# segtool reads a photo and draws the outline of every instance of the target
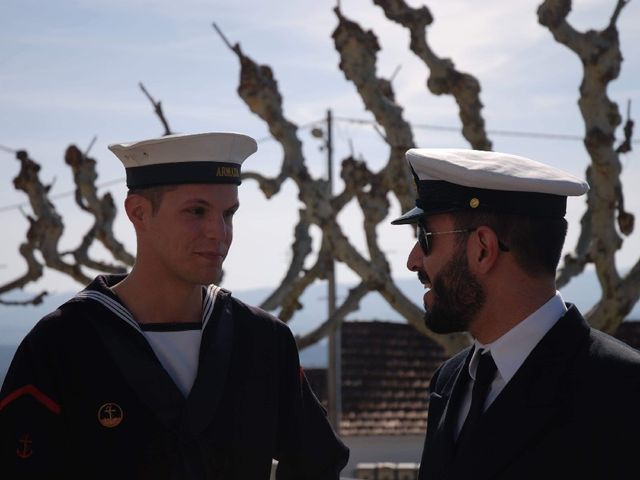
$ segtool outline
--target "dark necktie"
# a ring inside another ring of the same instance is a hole
[[[459,435],[456,444],[456,451],[460,451],[471,437],[483,412],[483,409],[490,386],[495,376],[497,368],[491,354],[488,352],[480,355],[479,361],[476,372],[476,376],[472,391],[472,399],[470,409]]]

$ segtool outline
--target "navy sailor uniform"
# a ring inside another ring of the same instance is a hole
[[[162,365],[137,323],[110,289],[123,276],[101,275],[79,294],[39,321],[19,345],[0,392],[0,478],[15,478],[206,479],[269,479],[273,458],[278,461],[277,479],[337,479],[348,460],[348,449],[335,434],[326,417],[326,412],[315,396],[302,371],[294,338],[288,326],[263,310],[245,304],[223,289],[217,289],[214,303],[205,290],[203,309],[204,318],[197,376],[186,399]]]

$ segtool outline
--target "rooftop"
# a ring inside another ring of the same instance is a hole
[[[406,323],[378,321],[352,321],[343,323],[341,336],[342,350],[342,415],[339,434],[344,437],[357,436],[371,436],[424,435],[426,430],[429,381],[435,370],[447,357],[441,347]],[[306,374],[315,393],[326,407],[327,403],[326,369],[306,369]],[[640,349],[640,321],[624,321],[615,336],[635,348]]]

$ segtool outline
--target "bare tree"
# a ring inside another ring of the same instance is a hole
[[[640,259],[625,277],[621,277],[616,265],[615,252],[621,248],[623,241],[622,235],[631,235],[634,225],[634,216],[625,210],[620,176],[622,171],[618,149],[614,146],[616,129],[622,123],[617,104],[608,99],[607,85],[617,78],[621,69],[622,57],[616,23],[622,10],[629,0],[618,0],[607,27],[601,31],[578,32],[566,20],[571,8],[571,0],[546,0],[538,8],[538,18],[540,23],[549,29],[556,41],[565,46],[578,55],[583,66],[583,75],[578,103],[585,125],[584,144],[591,161],[586,173],[591,188],[587,197],[588,207],[582,221],[582,231],[574,254],[565,257],[565,267],[560,271],[559,284],[564,286],[571,277],[580,273],[588,263],[594,263],[602,291],[602,299],[586,314],[590,324],[596,328],[612,333],[616,331],[620,323],[632,309],[640,294]],[[632,124],[627,123],[625,136],[631,138]]]
[[[271,67],[257,63],[242,50],[239,43],[231,44],[215,23],[214,28],[240,62],[239,95],[253,113],[263,120],[284,152],[279,173],[269,178],[258,172],[243,172],[243,178],[254,180],[268,199],[279,193],[284,181],[293,180],[302,203],[293,237],[291,262],[283,278],[261,306],[289,322],[301,306],[299,299],[304,290],[315,281],[328,278],[333,260],[341,262],[357,274],[360,280],[331,314],[313,331],[298,339],[300,349],[317,341],[335,329],[369,292],[377,291],[409,323],[453,353],[468,342],[467,334],[437,335],[424,327],[422,309],[405,296],[391,277],[389,264],[377,240],[376,227],[389,216],[389,194],[394,195],[404,211],[414,205],[415,188],[404,158],[406,150],[415,146],[411,124],[403,116],[403,107],[396,102],[392,82],[377,75],[376,66],[379,47],[377,36],[346,17],[338,6],[334,9],[338,24],[331,37],[340,56],[339,69],[355,87],[367,110],[373,114],[380,134],[389,147],[388,162],[378,171],[371,171],[366,162],[350,156],[342,160],[340,174],[345,187],[333,195],[325,178],[314,178],[307,167],[298,126],[284,115],[283,98]],[[629,117],[624,134],[626,139],[615,149],[615,132],[621,121],[616,104],[607,98],[606,85],[618,76],[622,60],[616,22],[627,1],[618,0],[607,29],[579,33],[565,21],[572,4],[567,0],[546,0],[538,9],[538,21],[550,30],[556,40],[578,54],[585,67],[579,102],[586,129],[586,175],[591,185],[579,240],[574,253],[565,258],[557,280],[562,287],[590,263],[595,264],[603,291],[602,298],[587,316],[594,327],[613,333],[640,297],[640,261],[624,278],[620,278],[613,256],[633,229],[633,215],[624,210],[619,155],[630,149],[633,123]],[[19,248],[29,267],[25,275],[0,287],[0,294],[21,287],[42,275],[43,267],[33,254],[39,249],[47,267],[63,271],[83,284],[88,280],[81,267],[118,272],[134,261],[112,234],[115,207],[110,196],[97,197],[94,161],[71,145],[64,157],[74,171],[77,205],[95,217],[95,223],[74,252],[58,253],[57,243],[63,228],[62,219],[46,196],[49,189],[38,180],[38,166],[23,152],[17,152],[23,168],[14,185],[28,194],[33,212],[26,243]],[[407,29],[410,48],[428,69],[427,88],[435,95],[451,95],[457,103],[462,133],[473,149],[492,149],[483,120],[480,83],[473,75],[458,71],[450,59],[438,56],[427,42],[427,27],[435,20],[426,6],[411,8],[402,0],[372,0],[389,19]],[[362,210],[367,252],[363,255],[350,243],[336,217],[354,199]],[[102,242],[119,264],[107,264],[90,260],[87,247],[96,239]],[[167,135],[172,133],[160,105],[140,83]],[[310,229],[314,224],[322,231],[319,251],[313,252]],[[72,255],[74,262],[64,262],[64,255]]]

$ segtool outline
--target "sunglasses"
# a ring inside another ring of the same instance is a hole
[[[418,242],[425,256],[429,255],[431,251],[431,244],[430,237],[438,235],[453,234],[463,234],[470,233],[476,230],[477,227],[462,229],[438,232],[427,232],[422,224],[418,222]],[[498,245],[501,251],[508,252],[509,248],[505,244],[498,240]]]
[[[452,234],[469,233],[475,231],[477,227],[465,229],[452,230],[448,231],[436,232],[429,232],[425,231],[424,226],[420,223],[418,223],[418,242],[425,256],[429,255],[431,250],[431,243],[429,238],[433,236],[439,235]]]

